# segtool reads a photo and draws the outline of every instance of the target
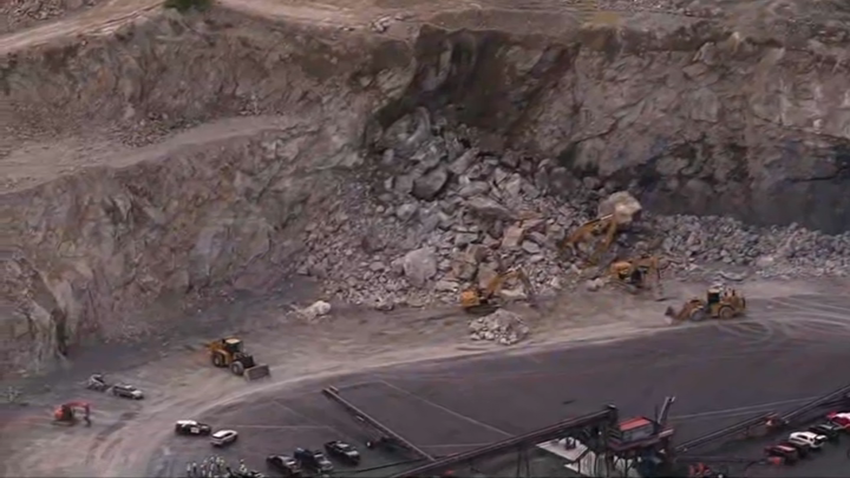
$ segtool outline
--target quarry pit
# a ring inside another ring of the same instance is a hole
[[[201,11],[175,12],[152,0],[11,3],[7,24],[0,25],[0,262],[0,378],[16,382],[86,376],[107,359],[127,369],[227,332],[251,338],[269,359],[311,361],[305,372],[342,373],[347,356],[407,362],[450,353],[433,348],[452,343],[452,354],[478,353],[490,345],[469,344],[466,319],[457,308],[458,291],[506,266],[524,269],[549,310],[532,312],[532,334],[556,340],[598,340],[653,333],[662,326],[658,306],[609,291],[590,292],[578,262],[557,249],[569,232],[595,216],[598,202],[615,191],[627,191],[642,202],[647,236],[636,241],[670,260],[668,292],[679,302],[719,277],[763,299],[796,294],[842,294],[850,260],[850,90],[850,7],[839,1],[765,0],[504,1],[334,0],[220,0]],[[317,325],[296,311],[321,298],[333,304],[331,318]],[[844,331],[850,320],[837,312],[818,323]],[[287,335],[287,353],[275,350],[274,333]],[[319,368],[319,352],[339,355]],[[87,464],[67,473],[93,473]]]

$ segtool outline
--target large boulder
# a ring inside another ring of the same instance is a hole
[[[639,219],[642,210],[642,206],[638,200],[628,192],[624,191],[620,191],[612,194],[608,197],[600,202],[598,208],[598,216],[614,215],[617,223],[623,226],[628,226],[634,221]]]
[[[425,247],[408,252],[404,257],[402,263],[405,276],[410,283],[417,287],[422,287],[432,278],[437,274],[437,263],[435,250],[430,247]]]

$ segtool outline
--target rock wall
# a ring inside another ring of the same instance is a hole
[[[456,279],[471,280],[463,262],[448,259],[456,253],[472,254],[471,243],[502,244],[513,229],[514,213],[494,224],[457,226],[449,219],[504,214],[492,191],[519,209],[546,193],[569,198],[581,191],[626,187],[640,194],[649,211],[729,214],[755,223],[799,223],[830,232],[847,230],[850,198],[841,190],[850,177],[850,105],[845,66],[827,53],[785,48],[779,43],[729,42],[729,33],[704,22],[675,31],[651,33],[587,31],[575,42],[494,32],[423,29],[414,47],[396,40],[265,22],[216,9],[200,17],[168,15],[81,42],[17,53],[0,60],[0,110],[14,113],[0,116],[0,155],[36,138],[106,136],[140,148],[118,153],[98,152],[99,164],[38,184],[7,184],[0,201],[3,228],[0,360],[4,371],[38,368],[88,336],[125,335],[146,327],[132,317],[160,297],[227,281],[258,280],[295,269],[321,277],[351,257],[388,291],[430,286],[457,268]],[[551,236],[585,217],[577,215],[547,222],[545,231],[515,245],[537,262],[538,283],[550,280]],[[409,204],[344,205],[354,176],[377,170],[386,181],[376,190],[412,198]],[[383,226],[382,217],[392,218],[392,231],[405,235],[386,262],[370,241]],[[363,232],[350,230],[356,210],[375,212]],[[363,145],[392,164],[364,163]],[[351,210],[310,226],[304,223],[344,206]],[[344,232],[352,244],[334,249],[324,245]],[[351,275],[336,278],[338,290],[351,290]],[[448,161],[473,161],[456,174]],[[468,126],[462,136],[450,134],[457,122]],[[398,286],[389,273],[411,276]],[[389,149],[406,163],[386,159]],[[287,260],[304,249],[311,254]],[[745,263],[761,254],[747,252]]]
[[[850,201],[844,192],[850,182],[850,65],[842,60],[840,46],[811,39],[806,50],[772,41],[761,44],[745,41],[713,24],[701,22],[670,32],[634,32],[585,31],[577,44],[560,44],[548,38],[519,38],[496,32],[446,32],[425,28],[417,44],[418,71],[403,102],[384,111],[387,125],[405,105],[421,105],[448,111],[456,120],[489,133],[488,150],[509,146],[549,158],[581,177],[591,176],[639,192],[645,205],[654,212],[730,215],[755,224],[788,224],[794,222],[830,233],[846,231],[850,222]],[[832,40],[848,42],[847,36]]]

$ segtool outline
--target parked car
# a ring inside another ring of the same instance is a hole
[[[827,419],[832,423],[842,428],[846,432],[850,432],[850,412],[833,412],[827,415]]]
[[[210,425],[205,424],[192,420],[178,420],[175,424],[175,433],[179,435],[193,435],[197,436],[210,434],[212,430]]]
[[[804,459],[808,457],[811,451],[811,449],[808,445],[794,442],[787,440],[783,440],[776,445],[792,448],[796,450],[800,459]]]
[[[802,431],[800,432],[795,432],[790,434],[788,440],[790,442],[804,445],[815,451],[821,450],[824,444],[827,440],[827,436],[820,435],[807,431]]]
[[[840,440],[840,436],[843,430],[842,427],[830,422],[822,422],[824,423],[817,424],[809,428],[809,431],[821,435],[826,436],[829,441],[836,441]]]
[[[295,449],[294,458],[302,468],[318,473],[329,473],[334,469],[333,465],[323,453],[302,448]]]
[[[123,384],[117,384],[111,387],[111,393],[115,396],[137,400],[144,399],[144,394],[142,391],[131,385]]]
[[[210,441],[213,446],[221,447],[224,446],[229,445],[236,441],[238,437],[238,433],[233,430],[219,430],[212,434]]]
[[[769,457],[776,457],[782,459],[785,464],[792,465],[798,461],[799,461],[799,455],[796,449],[794,448],[778,445],[772,445],[765,448],[765,454]]]
[[[271,455],[266,458],[267,465],[279,472],[286,478],[293,478],[301,476],[301,468],[298,463],[294,458],[287,455]]]
[[[352,465],[356,465],[360,463],[361,456],[356,448],[349,444],[338,440],[334,440],[324,444],[324,449],[329,456]]]

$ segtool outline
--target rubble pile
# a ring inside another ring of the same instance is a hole
[[[622,224],[636,226],[621,233],[608,258],[650,253],[669,258],[672,272],[691,273],[703,264],[753,267],[762,277],[843,275],[850,264],[850,235],[828,236],[796,227],[750,228],[730,218],[678,216],[650,216],[629,194],[617,193],[594,178],[578,179],[552,159],[532,158],[513,151],[494,153],[471,146],[470,138],[432,122],[426,110],[420,109],[389,127],[377,141],[374,169],[365,173],[360,181],[340,181],[337,204],[307,227],[304,240],[308,252],[297,266],[300,273],[324,279],[327,295],[358,304],[371,304],[382,310],[401,304],[420,305],[434,301],[457,303],[459,290],[472,286],[484,287],[500,271],[521,268],[539,296],[563,287],[578,284],[583,261],[565,255],[559,246],[570,231],[599,215],[618,214]]]
[[[469,325],[470,334],[470,338],[475,341],[482,341],[480,340],[493,341],[505,346],[513,345],[528,337],[529,329],[518,314],[503,309],[499,309],[491,314],[472,320]]]

